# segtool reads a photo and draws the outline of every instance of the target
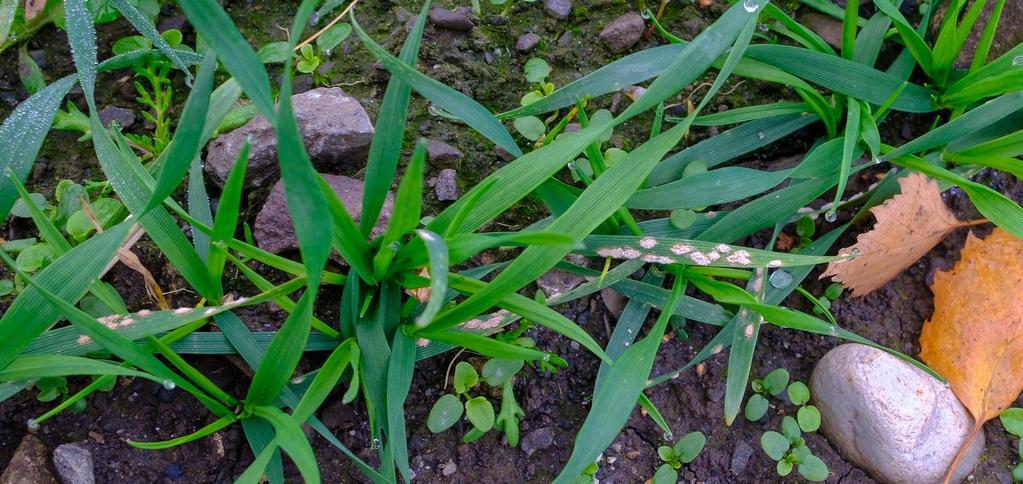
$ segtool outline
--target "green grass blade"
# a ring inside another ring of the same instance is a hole
[[[427,230],[417,230],[416,235],[423,241],[429,255],[430,263],[429,267],[431,295],[424,309],[416,318],[416,327],[421,328],[426,327],[439,312],[444,303],[444,296],[447,291],[447,281],[449,261],[448,256],[448,249],[443,239],[438,235]]]
[[[835,197],[828,214],[834,216],[843,197],[856,152],[856,148],[860,137],[860,130],[861,104],[856,100],[851,98],[847,98],[847,115],[845,133],[843,139],[843,147]]]
[[[455,116],[501,148],[517,157],[522,155],[522,151],[516,144],[512,137],[498,119],[485,108],[467,96],[419,72],[413,67],[393,56],[368,36],[353,15],[351,18],[353,27],[363,44],[388,70],[391,74],[403,80],[414,90],[442,109]]]
[[[181,437],[157,442],[140,442],[127,439],[127,443],[133,447],[148,450],[162,450],[175,447],[198,440],[225,428],[237,420],[234,414],[222,417],[192,433]]]
[[[122,223],[84,242],[53,262],[34,277],[39,285],[53,292],[63,300],[76,301],[84,295],[90,283],[97,278],[107,264],[115,255],[128,230],[129,223]],[[12,362],[29,343],[53,324],[61,313],[46,303],[46,297],[32,285],[21,293],[8,308],[0,321],[0,341],[5,341],[0,347],[0,369]]]
[[[187,200],[189,213],[196,219],[210,225],[214,224],[209,195],[206,188],[201,160],[197,157],[193,159],[189,169],[187,189]],[[210,236],[193,225],[191,234],[196,253],[203,262],[207,261],[210,249]]]
[[[24,182],[30,173],[40,148],[52,124],[56,112],[60,107],[60,103],[77,80],[75,75],[64,77],[36,93],[18,105],[0,126],[0,143],[5,147],[0,152],[0,219],[6,219],[17,195],[14,186],[5,174],[10,170],[10,176]]]
[[[266,119],[272,124],[276,124],[276,114],[268,76],[265,69],[252,48],[239,32],[230,18],[221,6],[213,0],[184,0],[179,4],[192,25],[208,44],[215,50],[227,69]]]
[[[246,398],[246,406],[259,406],[271,404],[285,387],[296,368],[309,335],[310,321],[312,314],[312,302],[315,296],[314,292],[305,292],[299,300],[294,311],[288,317],[272,341],[256,370]]]
[[[94,24],[85,0],[65,0],[64,5],[68,41],[81,86],[90,111],[95,111],[94,91],[95,87],[97,57],[96,50],[96,37]]]
[[[0,371],[0,380],[5,382],[52,377],[87,375],[108,375],[125,376],[142,378],[162,383],[163,379],[142,371],[135,370],[101,360],[74,356],[35,354],[20,356]]]
[[[237,224],[240,208],[245,173],[248,163],[248,158],[250,146],[246,141],[242,146],[235,162],[228,174],[218,205],[212,228],[210,252],[207,262],[207,266],[212,286],[214,300],[218,300],[223,295],[223,291],[221,279],[228,254],[226,244],[233,236]]]
[[[400,330],[395,332],[394,339],[391,346],[391,353],[388,364],[386,401],[387,409],[387,434],[389,446],[398,470],[406,482],[412,482],[412,475],[409,463],[404,407],[412,381],[415,363],[416,347],[414,339],[406,335]]]
[[[615,361],[604,375],[606,379],[594,391],[592,408],[575,439],[575,443],[570,458],[554,482],[564,484],[577,481],[585,468],[597,459],[598,455],[607,448],[625,425],[636,404],[650,374],[661,339],[671,315],[683,295],[685,287],[684,278],[676,279],[666,311],[662,312],[650,333],[641,340],[627,348]]]
[[[276,435],[274,441],[283,450],[289,455],[299,469],[304,481],[310,483],[320,483],[319,468],[314,454],[311,445],[303,433],[298,423],[288,415],[276,407],[266,406],[257,406],[252,408],[253,415],[269,422],[273,427]]]
[[[892,94],[901,87],[904,81],[897,77],[850,60],[789,46],[777,45],[755,45],[747,49],[747,55],[753,58],[782,69],[807,81],[846,95],[878,105],[883,104]],[[933,91],[915,84],[909,84],[891,106],[896,110],[915,113],[933,112],[936,108],[932,100]]]
[[[607,343],[606,352],[609,358],[616,359],[631,345],[639,335],[642,326],[650,312],[652,306],[631,298],[623,310]],[[642,280],[643,283],[658,287],[662,285],[664,277],[660,271],[647,271]],[[610,364],[602,362],[599,368],[596,380],[595,387],[599,387],[603,382],[604,376],[610,368]]]
[[[411,95],[411,87],[399,77],[392,77],[388,82],[380,107],[375,126],[376,130],[370,145],[364,180],[365,188],[363,195],[363,211],[360,221],[362,233],[368,236],[376,222],[395,174],[400,155],[408,114],[408,106]],[[405,42],[398,57],[401,62],[414,67],[419,51],[425,26],[430,1],[426,1],[420,11],[416,21]]]
[[[417,141],[404,176],[399,186],[395,200],[391,218],[380,242],[380,247],[373,261],[373,267],[374,275],[377,280],[382,279],[386,274],[393,258],[397,253],[398,244],[403,236],[417,227],[421,217],[423,182],[423,175],[426,157],[426,142],[423,138]]]
[[[317,409],[322,405],[339,381],[344,371],[352,365],[353,361],[357,361],[359,357],[359,350],[354,340],[350,339],[337,346],[318,371],[312,382],[294,410],[292,416],[297,422],[304,422],[314,415]]]

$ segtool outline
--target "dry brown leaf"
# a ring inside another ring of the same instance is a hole
[[[975,419],[975,426],[959,454],[968,447],[985,422],[997,416],[1015,401],[1023,389],[1023,306],[1019,305],[1023,297],[1023,242],[997,227],[992,234],[982,240],[970,234],[961,254],[961,258],[951,271],[936,274],[932,287],[935,309],[932,319],[924,324],[920,339],[922,360],[949,381],[950,387]],[[958,462],[958,455],[950,467],[949,476]]]
[[[898,180],[902,193],[871,209],[877,221],[873,229],[858,236],[856,244],[841,250],[840,254],[859,254],[854,258],[830,263],[821,278],[829,276],[851,289],[853,297],[861,297],[879,288],[902,272],[942,240],[948,233],[957,228],[984,222],[984,220],[965,222],[959,221],[948,209],[941,198],[937,183],[917,172]]]

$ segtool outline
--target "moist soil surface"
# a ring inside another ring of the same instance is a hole
[[[482,358],[448,353],[419,363],[407,405],[411,467],[420,482],[546,482],[552,480],[570,455],[573,437],[586,416],[599,361],[581,348],[545,331],[529,330],[540,347],[563,356],[570,366],[551,375],[528,367],[517,377],[514,392],[526,415],[521,422],[522,446],[513,449],[493,431],[471,445],[460,442],[468,428],[459,425],[441,434],[431,434],[424,425],[431,406],[442,393],[453,359],[481,364]],[[183,391],[171,391],[149,381],[121,379],[112,391],[93,393],[84,412],[59,414],[35,432],[49,448],[73,441],[92,451],[97,482],[229,482],[240,474],[254,458],[238,425],[195,442],[161,452],[134,450],[125,440],[161,440],[187,434],[211,421],[209,412]],[[577,1],[572,15],[564,21],[545,16],[542,3],[516,2],[507,18],[473,18],[477,26],[469,33],[427,27],[419,69],[497,110],[511,109],[528,90],[520,68],[530,56],[544,57],[553,67],[551,81],[560,86],[615,59],[596,39],[602,27],[631,8],[625,1]],[[698,458],[679,472],[685,482],[736,482],[797,481],[776,476],[774,463],[759,447],[762,432],[778,429],[783,415],[794,414],[794,406],[775,398],[766,418],[755,424],[740,418],[731,426],[724,425],[723,404],[727,351],[647,392],[678,437],[696,429],[707,435],[707,446]],[[933,309],[929,286],[935,272],[952,268],[967,233],[962,228],[893,281],[865,298],[836,300],[831,309],[841,325],[872,340],[911,355],[919,354],[918,333]],[[429,177],[445,168],[456,168],[463,192],[505,161],[479,135],[430,115],[424,102],[415,100],[406,140],[421,136],[448,142],[466,155],[451,166],[431,166]],[[660,428],[638,411],[604,455],[597,478],[603,482],[643,482],[661,465],[655,448],[666,443]],[[816,361],[841,340],[764,325],[753,362],[754,377],[784,367],[796,379],[807,382]],[[75,142],[76,134],[54,131],[48,138],[28,185],[50,197],[57,181],[101,178],[90,144]],[[354,38],[334,51],[319,82],[340,87],[359,99],[374,118],[388,77]],[[228,3],[228,10],[254,45],[282,39],[295,6],[256,1]],[[318,414],[323,423],[363,459],[376,461],[363,407],[343,405],[338,398],[330,398]],[[26,431],[26,421],[50,409],[29,390],[0,404],[0,468],[5,467]],[[406,2],[366,2],[359,10],[360,19],[373,36],[394,52],[402,41],[412,6]],[[987,449],[971,478],[978,482],[1011,482],[1011,470],[1018,458],[1016,443],[995,421],[986,425]],[[715,328],[690,322],[681,333],[672,334],[658,353],[655,375],[684,366],[714,336]],[[50,81],[73,71],[64,33],[49,26],[27,44]],[[168,293],[172,306],[195,305],[197,296],[183,289],[187,286],[153,246],[143,241],[134,250]],[[604,344],[615,321],[598,295],[557,307]],[[250,376],[237,358],[195,357],[188,360],[222,388],[236,395],[244,394]],[[691,38],[721,14],[721,5],[705,7],[669,5],[664,25],[684,38]],[[819,434],[810,434],[806,443],[830,468],[829,482],[874,482],[869,476],[848,461]],[[753,82],[741,87],[731,81],[715,110],[792,98],[791,93]],[[776,160],[802,153],[820,133],[811,128],[740,160],[752,166],[769,166]],[[312,440],[327,482],[362,481],[358,470],[322,438]],[[15,50],[0,55],[0,115],[4,116],[26,96],[18,81]],[[121,71],[101,78],[100,105],[136,109],[130,75]],[[119,290],[132,310],[152,307],[139,276],[120,265],[104,278]],[[240,314],[253,329],[272,330],[285,314],[274,307],[256,307]],[[546,215],[536,202],[520,205],[498,222],[514,229]],[[892,120],[884,137],[895,145],[927,130],[912,119]],[[981,174],[978,179],[1019,202],[1023,196],[1023,185],[1013,177]],[[124,21],[99,28],[100,58],[107,56],[113,40],[133,33]],[[626,149],[647,136],[643,119],[616,133],[612,143]],[[978,216],[966,196],[955,188],[945,193],[947,201],[964,220]],[[514,49],[517,36],[533,31],[543,39],[531,54]],[[6,224],[4,238],[30,237],[32,227],[22,219]],[[322,295],[321,320],[336,321],[337,293]],[[266,189],[249,194],[247,214],[251,222]],[[159,21],[167,25],[181,25],[180,11],[165,9]],[[869,228],[870,220],[848,232],[837,246],[851,246],[857,233]],[[804,287],[816,295],[824,292],[815,270]],[[299,90],[312,88],[315,80],[305,75],[295,80]],[[620,95],[596,102],[611,108],[626,102]],[[761,248],[767,235],[758,233],[745,243]],[[804,299],[790,298],[788,306],[810,311]],[[297,470],[285,459],[288,480],[300,481]],[[236,274],[229,274],[240,292],[252,291]],[[713,128],[694,131],[693,141],[716,133]],[[853,190],[873,180],[865,177],[849,184]],[[427,202],[433,210],[443,205],[430,193]],[[641,40],[633,49],[655,45],[655,40]],[[500,401],[499,391],[487,387],[492,401]],[[87,384],[79,378],[70,384],[73,391]],[[820,219],[818,234],[832,227]],[[139,117],[133,129],[146,130]],[[186,41],[195,35],[185,26]],[[79,95],[70,97],[84,107]]]

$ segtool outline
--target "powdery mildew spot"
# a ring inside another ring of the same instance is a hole
[[[147,309],[142,309],[144,310],[141,310],[136,313],[138,317],[142,317],[142,318],[150,316],[152,313],[152,311]]]
[[[718,252],[714,251],[712,251],[707,254],[706,255],[709,261],[713,262],[714,261],[718,260],[721,256]]]
[[[774,268],[781,267],[783,264],[781,260],[774,259],[776,260],[772,260],[767,263],[767,267],[772,268]]]
[[[748,251],[743,250],[739,250],[727,256],[726,259],[729,263],[736,264],[746,265],[750,264],[750,255]]]
[[[674,254],[679,255],[684,255],[691,252],[695,249],[692,245],[686,244],[675,244],[670,249]]]
[[[725,244],[720,244],[716,245],[714,250],[723,254],[727,254],[731,251],[731,247]]]
[[[752,324],[748,324],[744,329],[744,334],[747,339],[752,338],[754,332],[754,328]]]
[[[643,237],[639,242],[640,246],[645,249],[651,249],[657,245],[657,241],[651,237]]]
[[[670,264],[675,262],[675,259],[665,256],[650,254],[642,256],[642,260],[646,262],[664,264]]]
[[[185,314],[189,312],[193,308],[182,307],[174,310],[174,314],[179,315]]]
[[[77,341],[78,345],[86,345],[92,342],[92,338],[90,336],[86,335],[82,335],[77,338]]]
[[[602,257],[606,257],[620,259],[634,259],[640,257],[641,253],[636,249],[628,247],[605,247],[597,250],[597,254]]]
[[[698,265],[710,265],[711,260],[707,255],[702,253],[703,252],[695,251],[688,255],[692,262]]]

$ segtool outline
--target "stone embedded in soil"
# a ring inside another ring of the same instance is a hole
[[[94,484],[95,480],[93,463],[93,459],[90,451],[83,447],[77,444],[70,443],[58,446],[53,453],[53,465],[59,479],[65,484]]]
[[[103,108],[97,113],[101,121],[104,126],[110,126],[111,122],[115,121],[123,128],[131,127],[135,120],[135,114],[132,110],[116,106],[111,105]]]
[[[432,7],[429,13],[429,19],[432,24],[439,28],[455,31],[469,31],[473,29],[474,25],[470,19],[463,13],[452,11],[439,7]]]
[[[732,474],[738,476],[744,473],[748,466],[754,451],[752,447],[744,441],[740,440],[736,445],[736,447],[731,457],[729,469]]]
[[[44,443],[32,433],[26,433],[6,468],[0,476],[0,484],[56,484],[57,480],[51,472],[47,463],[48,453]]]
[[[610,288],[603,288],[600,292],[601,299],[604,305],[612,315],[613,315],[618,319],[621,315],[627,302],[625,296]]]
[[[643,33],[645,26],[643,18],[637,12],[629,12],[619,17],[610,23],[603,29],[599,35],[600,40],[604,42],[610,50],[617,53],[622,52],[630,48],[639,41]]]
[[[520,443],[520,448],[529,456],[538,451],[550,448],[554,443],[554,433],[549,427],[543,427],[531,431],[524,436]]]
[[[374,131],[368,115],[358,101],[338,88],[317,88],[292,97],[295,113],[307,152],[314,163],[322,168],[335,170],[342,165],[360,169],[365,161]],[[233,131],[220,136],[212,141],[207,154],[205,168],[215,182],[222,186],[245,141],[251,137],[251,143],[245,185],[249,188],[266,185],[274,181],[279,175],[275,130],[264,117],[257,115],[245,125]]]
[[[541,38],[538,34],[534,33],[525,33],[518,38],[515,46],[518,51],[524,52],[528,52],[532,50],[539,42]]]
[[[546,273],[537,280],[537,284],[548,298],[553,298],[566,293],[581,285],[586,280],[582,276],[559,270],[553,270]]]
[[[444,169],[439,173],[434,186],[435,193],[439,201],[450,201],[457,200],[459,196],[459,191],[457,185],[457,172],[452,169]]]
[[[818,362],[810,381],[811,393],[822,417],[822,432],[844,457],[884,482],[921,484],[941,482],[945,471],[972,428],[974,420],[949,388],[917,368],[883,351],[861,344],[845,344],[830,351]],[[972,471],[984,450],[984,435],[981,431],[963,457],[955,473],[953,482],[960,482]]]
[[[430,139],[427,144],[427,156],[429,161],[436,166],[453,166],[464,157],[463,153],[455,147],[440,141]]]
[[[298,245],[287,204],[282,181],[278,181],[273,187],[265,203],[257,215],[254,228],[254,236],[259,247],[274,254],[297,249]],[[321,174],[357,224],[360,220],[364,185],[362,181],[343,176],[325,174]],[[378,221],[371,233],[378,236],[384,230],[393,210],[393,195],[389,193],[386,199]]]
[[[552,17],[558,19],[565,19],[571,14],[572,8],[572,0],[545,0],[544,3],[545,12]]]

